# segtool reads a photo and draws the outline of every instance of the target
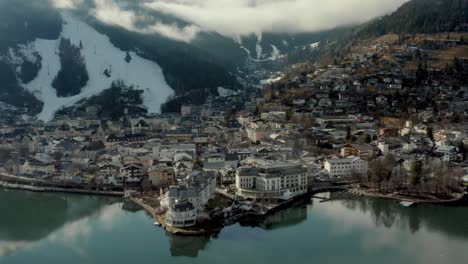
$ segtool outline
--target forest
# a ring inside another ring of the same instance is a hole
[[[71,44],[70,40],[65,38],[61,38],[59,49],[59,53],[61,65],[61,68],[54,80],[53,79],[52,85],[57,91],[57,95],[60,97],[66,97],[75,95],[81,93],[81,88],[85,86],[89,79],[89,76],[86,67],[84,58],[81,54],[81,48]]]

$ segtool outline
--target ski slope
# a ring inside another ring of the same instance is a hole
[[[85,22],[81,21],[69,13],[63,11],[62,16],[64,22],[61,37],[69,38],[74,45],[79,46],[81,41],[83,47],[81,53],[85,59],[86,65],[89,75],[89,80],[86,86],[82,88],[81,93],[70,97],[57,97],[56,91],[51,85],[53,80],[60,70],[60,59],[58,53],[60,38],[56,40],[48,40],[38,39],[30,46],[42,56],[42,66],[36,78],[24,86],[45,103],[42,111],[37,117],[41,120],[48,121],[52,119],[55,112],[65,106],[70,106],[85,98],[96,95],[109,88],[113,81],[122,80],[128,85],[144,91],[143,97],[144,105],[150,113],[160,113],[160,107],[174,92],[166,82],[161,68],[157,63],[142,58],[133,52],[129,53],[133,59],[128,63],[124,60],[126,53],[112,45],[108,37],[99,33]],[[111,74],[110,78],[106,77],[103,73],[107,69]]]

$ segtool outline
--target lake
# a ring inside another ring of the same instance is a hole
[[[126,264],[131,263],[234,263],[238,264],[285,263],[433,263],[468,263],[468,207],[448,207],[424,205],[408,208],[401,207],[396,201],[355,197],[344,194],[333,194],[334,200],[322,203],[313,198],[308,204],[279,212],[257,223],[242,223],[227,227],[216,237],[182,237],[170,235],[160,228],[153,226],[153,221],[145,212],[114,198],[60,194],[33,193],[8,190],[0,190],[0,263],[65,263],[69,264],[98,263]]]

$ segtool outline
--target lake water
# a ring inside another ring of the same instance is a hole
[[[380,263],[468,263],[468,207],[417,206],[412,208],[403,208],[393,201],[352,197],[340,195],[333,201],[321,203],[317,200],[311,200],[310,204],[280,212],[257,224],[238,224],[225,228],[216,238],[171,236],[161,229],[152,225],[152,220],[145,212],[124,204],[119,199],[100,197],[57,194],[45,194],[0,190],[0,263],[64,263],[68,264],[99,263],[127,264],[132,263],[214,263],[258,264],[265,263]]]

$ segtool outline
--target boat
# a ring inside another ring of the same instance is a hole
[[[161,224],[157,221],[156,220],[153,224],[155,225],[153,226],[161,226]]]
[[[410,207],[414,205],[415,203],[416,202],[408,201],[403,201],[399,203],[401,204],[400,205],[404,207]]]

